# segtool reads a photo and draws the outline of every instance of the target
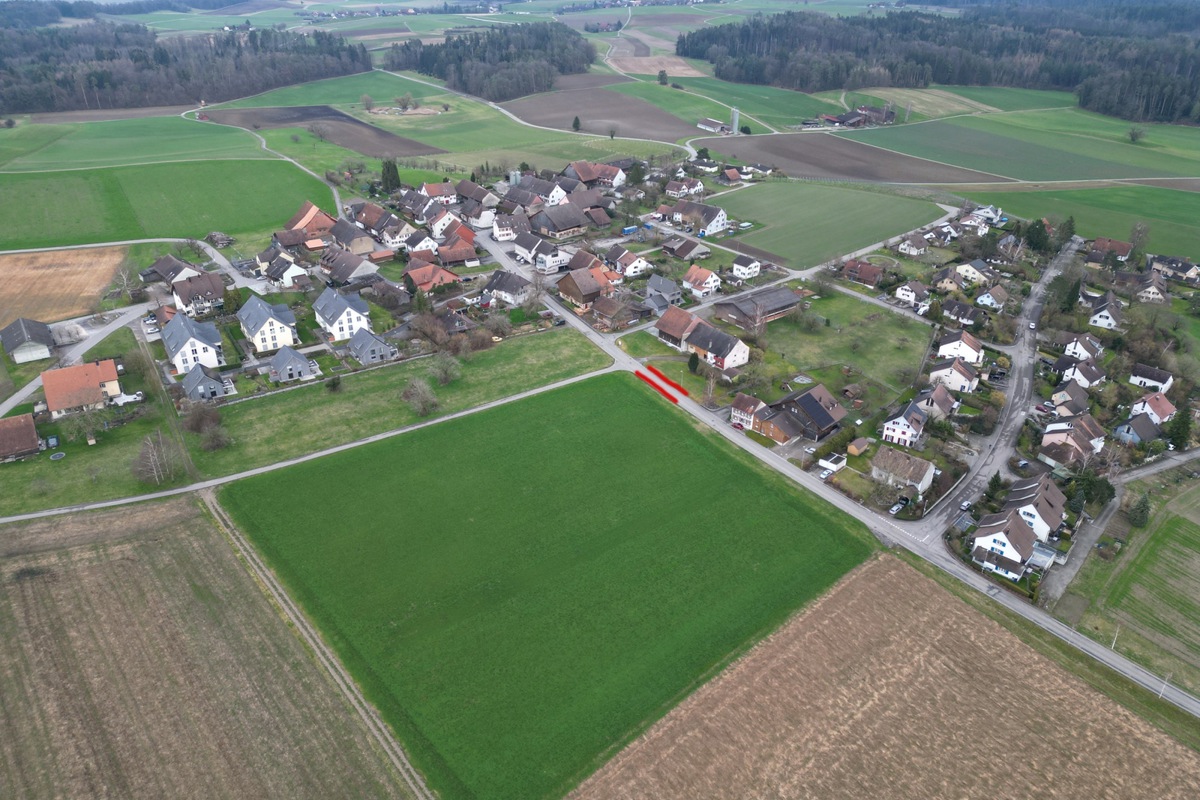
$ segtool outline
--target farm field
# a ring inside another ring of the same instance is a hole
[[[798,268],[813,266],[840,255],[898,235],[937,219],[943,214],[937,206],[925,201],[885,194],[822,185],[785,182],[771,182],[734,191],[711,201],[726,210],[730,218],[761,223],[764,227],[738,237],[740,241],[776,254],[790,267]]]
[[[937,86],[935,90],[957,95],[972,102],[988,106],[1003,111],[1018,111],[1077,106],[1077,99],[1071,92],[1066,92],[993,86],[989,87]]]
[[[315,126],[321,126],[325,139],[334,144],[373,158],[420,156],[444,153],[444,150],[390,133],[328,106],[293,106],[276,108],[211,109],[207,114],[213,122],[247,129],[303,127],[306,131]]]
[[[745,113],[753,115],[765,123],[782,129],[790,125],[799,125],[803,120],[825,113],[842,113],[840,106],[803,93],[769,86],[731,83],[711,77],[676,77],[672,75],[670,81],[679,83],[689,90],[738,108]]]
[[[599,88],[555,92],[533,95],[504,103],[503,107],[527,123],[570,131],[575,115],[580,118],[582,132],[607,136],[611,129],[620,135],[674,142],[692,137],[699,132],[694,121],[688,122],[665,109],[634,95],[624,95],[617,92],[627,87],[638,87],[645,84],[630,82]],[[706,108],[723,110],[718,104],[707,103]]]
[[[381,70],[346,76],[336,77],[278,89],[253,96],[212,106],[221,109],[323,105],[346,106],[359,104],[363,94],[372,95],[380,105],[391,103],[393,98],[408,93],[418,100],[423,101],[429,97],[444,95],[446,90],[434,87]]]
[[[1057,181],[1200,176],[1200,132],[1182,126],[1146,125],[1147,137],[1135,145],[1128,142],[1129,123],[1074,109],[973,116],[843,134],[847,138],[902,153],[1027,181]]]
[[[8,131],[0,135],[0,170],[7,172],[47,171],[210,159],[273,159],[274,155],[264,152],[252,135],[232,128],[202,125],[177,117],[150,117],[150,118],[65,125],[23,125],[13,131],[21,135],[10,140]]]
[[[613,92],[642,100],[664,110],[683,121],[689,128],[688,139],[701,132],[694,125],[700,118],[709,117],[724,121],[730,120],[731,110],[718,103],[694,93],[677,90],[667,86],[662,86],[655,82],[626,82],[605,87],[606,91]],[[760,124],[744,117],[740,124],[750,126],[752,133],[759,134],[767,132]],[[584,108],[591,108],[590,104]]]
[[[34,253],[0,254],[0,274],[6,278],[0,285],[0,329],[19,317],[25,317],[48,323],[85,315],[95,308],[126,257],[126,248],[112,247]]]
[[[1171,673],[1173,683],[1192,692],[1200,691],[1200,490],[1187,470],[1174,470],[1128,486],[1127,493],[1135,500],[1143,492],[1149,492],[1154,510],[1150,524],[1141,529],[1120,525],[1121,536],[1128,536],[1126,546],[1109,560],[1092,554],[1054,610],[1098,640],[1110,642],[1116,634],[1116,649],[1159,674]],[[1107,531],[1111,536],[1118,529],[1114,523]]]
[[[349,442],[368,435],[421,421],[398,396],[411,378],[426,378],[430,363],[423,359],[344,377],[336,395],[319,384],[220,408],[222,423],[234,441],[228,448],[208,453],[200,449],[198,435],[186,434],[197,469],[206,476],[226,475]],[[462,365],[462,377],[446,387],[433,385],[440,403],[440,416],[608,366],[610,359],[575,331],[563,330],[511,338],[497,347],[476,353]]]
[[[1200,756],[1106,697],[898,559],[885,554],[862,566],[659,721],[569,796],[573,800],[628,798],[766,797],[781,798],[838,797],[920,798],[976,795],[986,785],[988,797],[1027,798],[1044,790],[1048,774],[1067,797],[1190,797],[1200,790]],[[1038,675],[1039,702],[1022,706],[1020,712],[998,713],[995,702],[980,702],[980,691],[994,698],[1025,695],[1029,675]],[[1006,759],[992,758],[996,742],[1005,742]]]
[[[55,172],[0,175],[0,203],[2,207],[24,209],[24,224],[0,233],[0,250],[84,244],[162,237],[199,238],[216,229],[235,235],[277,227],[306,199],[326,207],[332,206],[332,193],[323,183],[281,160],[230,161],[212,160],[208,161]],[[68,197],[72,207],[88,209],[86,214],[63,214],[61,208]]]
[[[1192,257],[1200,257],[1200,194],[1194,192],[1127,184],[1098,189],[1078,189],[1015,192],[988,190],[966,192],[971,199],[984,204],[993,203],[1020,217],[1029,218],[1075,216],[1077,234],[1089,238],[1103,236],[1125,240],[1135,222],[1143,221],[1149,224],[1148,247],[1150,252]]]
[[[860,526],[695,426],[630,375],[605,376],[339,455],[230,485],[219,497],[333,643],[442,797],[536,798],[562,795],[716,670],[865,558],[874,546]],[[354,478],[297,517],[283,517],[259,501],[295,485],[316,485],[333,471]],[[726,515],[724,493],[736,484],[746,512]],[[597,496],[598,474],[613,501]],[[588,469],[579,469],[579,453],[587,453]]]
[[[176,798],[242,797],[323,799],[331,797],[402,798],[411,796],[375,746],[361,722],[268,600],[206,514],[189,499],[4,526],[0,554],[0,690],[5,710],[0,716],[0,778],[7,796],[32,800],[67,797]]]

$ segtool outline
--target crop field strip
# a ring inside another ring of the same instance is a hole
[[[5,278],[0,284],[0,329],[20,317],[50,322],[86,315],[97,304],[124,260],[126,248],[116,247],[19,254],[0,254],[0,274]]]
[[[358,450],[348,459],[338,456],[232,484],[221,492],[220,501],[332,643],[441,797],[559,797],[709,675],[864,558],[873,546],[861,528],[697,428],[628,375],[615,373]],[[352,471],[344,491],[307,509],[304,518],[284,521],[255,499],[318,476]],[[752,513],[730,516],[721,512],[723,487],[736,486]],[[588,469],[579,469],[579,453],[587,453]]]

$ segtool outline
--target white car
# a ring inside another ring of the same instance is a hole
[[[966,500],[968,501],[963,501],[960,505],[960,510],[966,511],[970,509],[972,505],[972,501]]]
[[[1036,323],[1030,321],[1029,325],[1029,329],[1032,330],[1036,330]]]
[[[896,503],[889,509],[888,513],[894,517],[900,510],[904,508],[904,504],[900,503]]]
[[[111,399],[111,403],[118,406],[122,406],[131,403],[144,401],[144,396],[143,392],[139,391],[131,395],[123,393],[112,398]]]
[[[811,446],[809,447],[804,448],[804,452],[807,454],[811,455],[816,453],[816,448]]]
[[[819,476],[820,480],[824,481],[828,479],[833,473],[833,471],[829,469],[825,469]]]

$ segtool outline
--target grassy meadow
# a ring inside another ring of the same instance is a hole
[[[777,254],[792,268],[808,267],[901,234],[932,221],[943,214],[939,208],[929,202],[888,194],[817,184],[781,182],[769,182],[732,192],[714,199],[712,203],[725,208],[730,218],[761,223],[764,227],[738,237],[741,241]]]
[[[668,112],[690,125],[694,125],[697,120],[706,117],[723,120],[729,119],[730,110],[723,105],[699,94],[679,90],[653,82],[627,82],[605,86],[605,90],[641,99]],[[754,135],[768,132],[763,126],[743,116],[740,125],[748,125]]]
[[[865,558],[874,546],[859,526],[695,425],[628,374],[613,374],[346,453],[230,485],[220,499],[327,636],[441,797],[537,798],[561,796],[692,690]],[[284,514],[262,498],[283,496],[298,486],[326,484],[331,473],[343,476],[337,490],[305,504],[302,514]]]
[[[732,83],[715,78],[673,77],[672,81],[684,86],[690,91],[739,108],[742,112],[752,115],[766,124],[782,129],[792,125],[798,125],[804,120],[825,113],[841,113],[841,107],[808,94],[769,86]]]

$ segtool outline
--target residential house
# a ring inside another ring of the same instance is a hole
[[[535,214],[531,219],[531,228],[541,235],[556,240],[561,240],[581,235],[585,233],[591,222],[580,208],[572,204],[567,203],[554,206],[548,206]]]
[[[980,342],[969,332],[960,330],[944,335],[937,343],[937,355],[939,359],[954,358],[960,358],[970,365],[977,367],[983,364],[983,348]]]
[[[954,268],[968,285],[977,285],[993,283],[999,278],[998,274],[981,259],[976,259],[968,263],[957,264]]]
[[[41,376],[46,405],[52,419],[56,420],[75,412],[103,409],[108,399],[122,394],[116,362],[112,359],[108,359],[41,372]],[[176,317],[185,320],[189,318]]]
[[[997,310],[1003,310],[1009,299],[1008,293],[1001,285],[994,285],[975,299],[976,304]]]
[[[976,370],[961,358],[955,357],[936,362],[930,366],[929,380],[931,385],[939,385],[958,392],[973,392],[977,389],[979,379]]]
[[[1031,528],[1025,524],[1015,510],[984,516],[970,537],[972,542],[972,559],[986,571],[994,572],[1015,581],[1020,580],[1027,570],[1025,564],[1033,554],[1036,537]]]
[[[927,419],[926,412],[913,400],[884,422],[884,441],[901,445],[907,447],[916,447],[923,433]]]
[[[1088,298],[1087,303],[1091,309],[1091,314],[1089,320],[1089,325],[1110,330],[1116,329],[1123,321],[1123,312],[1120,302],[1112,291],[1108,291],[1104,295],[1094,298]]]
[[[598,269],[583,269],[571,269],[559,282],[557,286],[560,297],[586,312],[598,298],[611,293],[612,289],[602,277],[597,275]]]
[[[640,322],[650,317],[652,313],[651,308],[637,301],[622,302],[613,297],[602,297],[596,299],[592,308],[593,314],[600,325],[611,330],[621,329]]]
[[[943,319],[955,322],[966,328],[985,318],[983,314],[977,307],[955,300],[948,300],[942,305]]]
[[[710,159],[697,158],[693,159],[689,162],[692,168],[698,171],[708,174],[714,174],[719,170],[720,166],[718,163]]]
[[[911,486],[915,488],[919,496],[923,496],[931,488],[936,467],[932,462],[911,455],[887,446],[881,446],[871,461],[871,476],[873,480],[902,489]]]
[[[1126,444],[1138,445],[1152,441],[1161,435],[1161,426],[1147,413],[1132,414],[1126,421],[1117,426],[1114,430],[1114,438]]]
[[[904,255],[915,257],[923,255],[928,251],[928,242],[921,236],[917,234],[910,234],[902,239],[897,248],[898,252]]]
[[[671,211],[673,221],[677,224],[687,224],[694,227],[697,233],[702,235],[713,236],[724,231],[728,228],[728,219],[724,209],[717,207],[684,199],[678,201]]]
[[[181,384],[185,396],[194,403],[222,398],[227,395],[233,384],[224,380],[216,369],[195,363],[182,379]]]
[[[385,340],[364,327],[355,331],[348,341],[347,348],[350,354],[363,366],[393,360],[398,357],[398,349]]]
[[[492,224],[493,239],[498,242],[511,241],[515,240],[519,234],[529,232],[531,228],[527,215],[522,211],[518,210],[511,214],[497,214]]]
[[[1089,395],[1085,388],[1073,379],[1059,385],[1052,396],[1051,401],[1055,409],[1056,416],[1063,417],[1071,417],[1086,413],[1090,409]]]
[[[351,221],[344,219],[339,219],[330,231],[329,237],[335,245],[358,256],[365,256],[374,251],[375,243],[371,236],[362,230]]]
[[[1088,389],[1105,381],[1107,376],[1105,372],[1093,359],[1089,358],[1072,364],[1062,371],[1062,380],[1068,382],[1073,381],[1084,389]]]
[[[1104,353],[1104,348],[1100,341],[1090,334],[1085,333],[1081,334],[1067,334],[1065,343],[1065,354],[1077,360],[1095,359]]]
[[[918,281],[912,280],[898,287],[894,292],[894,296],[903,303],[913,308],[928,307],[930,299],[929,287]]]
[[[540,275],[553,275],[569,267],[575,255],[559,249],[545,241],[542,246],[538,248],[536,252],[534,268]]]
[[[168,358],[177,374],[186,374],[194,365],[199,364],[213,368],[225,366],[221,334],[212,322],[198,322],[183,314],[176,314],[161,331],[161,338]]]
[[[487,207],[475,200],[467,200],[460,208],[460,214],[464,222],[474,230],[488,230],[492,228],[496,215],[496,209]]]
[[[308,380],[316,377],[316,371],[313,363],[308,358],[291,347],[284,346],[270,360],[268,369],[270,380],[278,382],[290,382],[300,380]]]
[[[336,222],[334,218],[309,201],[304,202],[297,213],[283,226],[287,230],[303,230],[310,241],[315,240],[320,240],[328,236]]]
[[[679,236],[667,239],[662,246],[662,251],[673,257],[683,260],[697,260],[709,257],[711,253],[710,248],[693,239]]]
[[[251,342],[256,353],[263,353],[277,350],[281,347],[299,344],[295,315],[286,304],[270,304],[255,294],[239,309],[237,315],[243,335]]]
[[[1142,277],[1136,288],[1134,296],[1137,301],[1144,303],[1164,304],[1170,301],[1169,291],[1162,277],[1154,272]]]
[[[367,259],[336,246],[332,246],[323,253],[320,260],[320,269],[327,275],[330,282],[336,286],[344,286],[373,276],[378,274],[377,267]]]
[[[1161,275],[1165,278],[1179,282],[1194,284],[1200,281],[1200,268],[1188,260],[1182,258],[1152,255],[1147,258],[1150,270]]]
[[[732,186],[739,185],[742,181],[742,177],[739,171],[735,168],[727,168],[719,173],[717,181],[725,186]]]
[[[202,274],[200,267],[178,258],[173,255],[168,254],[159,258],[149,267],[140,273],[140,277],[143,282],[151,282],[160,281],[170,286],[176,281]]]
[[[219,274],[206,272],[172,283],[172,291],[175,305],[178,310],[191,317],[207,315],[223,309],[225,286]]]
[[[696,299],[703,299],[717,292],[721,285],[721,279],[713,272],[693,264],[685,274],[683,281],[683,288],[691,292]]]
[[[814,441],[820,441],[836,431],[848,413],[821,383],[806,389],[790,393],[778,401],[759,410],[752,415],[751,429],[781,444],[785,444],[795,438],[800,437]]]
[[[502,270],[496,270],[492,274],[488,282],[484,287],[483,292],[510,306],[519,306],[529,301],[533,293],[533,286],[530,281],[515,273]]]
[[[890,106],[880,107],[861,105],[856,108],[856,112],[865,116],[868,124],[875,125],[884,125],[894,123],[896,116],[895,111]]]
[[[479,262],[474,245],[468,241],[461,239],[456,239],[438,247],[437,256],[439,263],[444,267],[478,266]]]
[[[343,295],[329,286],[313,304],[316,320],[331,341],[340,341],[349,339],[360,329],[372,330],[368,304],[356,293]]]
[[[960,404],[953,397],[943,383],[939,383],[931,388],[922,390],[918,395],[917,400],[919,406],[931,420],[944,420],[956,412]]]
[[[396,216],[376,203],[366,202],[362,202],[349,205],[350,215],[357,226],[378,240],[382,240],[385,230],[391,227],[398,226],[401,222]]]
[[[1114,256],[1119,263],[1126,263],[1133,249],[1131,243],[1114,240],[1103,237],[1097,237],[1089,250],[1086,260],[1087,267],[1098,268],[1103,265],[1110,251]]]
[[[582,182],[590,188],[598,186],[617,189],[625,185],[627,178],[625,171],[616,165],[580,161],[570,162],[563,171],[564,175]]]
[[[607,271],[604,266],[604,262],[598,256],[587,250],[579,249],[571,257],[567,265],[567,270],[575,270],[582,269]]]
[[[532,195],[545,207],[553,207],[562,203],[567,197],[568,189],[558,182],[544,180],[533,175],[524,175],[514,188]],[[521,205],[530,206],[529,202]]]
[[[442,205],[452,205],[457,202],[458,196],[457,197],[456,185],[447,180],[440,183],[424,183],[418,188],[419,193],[433,201]]]
[[[884,273],[883,268],[865,261],[850,259],[843,265],[842,274],[848,281],[858,283],[873,288],[877,286]]]
[[[748,280],[756,277],[760,274],[762,265],[760,261],[752,256],[741,254],[734,258],[731,269],[734,277],[743,280]]]
[[[1067,498],[1047,473],[1040,476],[1016,481],[1011,487],[1005,499],[1001,514],[1015,511],[1031,530],[1039,541],[1045,542],[1062,527],[1066,518]]]
[[[933,286],[939,291],[943,293],[951,293],[957,291],[964,291],[967,285],[967,283],[963,276],[953,267],[946,267],[934,273],[933,280]]]
[[[677,180],[672,180],[667,183],[664,189],[664,194],[668,197],[674,199],[681,199],[704,193],[705,189],[703,182],[696,178],[685,178]]]
[[[493,209],[499,205],[501,199],[494,192],[468,179],[462,179],[455,184],[455,190],[459,203],[474,201],[486,208]]]
[[[682,352],[687,352],[686,337],[698,322],[699,318],[680,308],[673,306],[666,310],[653,326],[657,332],[658,338],[665,343]]]
[[[653,267],[646,259],[618,244],[614,244],[607,252],[604,260],[618,272],[626,277],[631,278],[639,276],[644,273],[652,271]]]
[[[394,251],[406,249],[405,243],[418,229],[405,220],[398,220],[396,223],[386,228],[381,232],[379,240],[385,247]]]
[[[1174,417],[1177,409],[1160,390],[1146,395],[1132,405],[1130,411],[1131,416],[1147,413],[1156,425],[1164,425]]]
[[[768,409],[767,404],[755,397],[739,392],[735,397],[731,405],[730,416],[731,422],[742,426],[747,429],[752,429],[756,418],[758,414]]]
[[[291,261],[282,255],[272,260],[263,273],[263,277],[274,286],[282,290],[305,291],[311,288],[312,284],[308,271],[292,260]]]
[[[802,303],[800,296],[792,290],[782,286],[776,286],[749,294],[737,295],[714,304],[714,313],[716,317],[749,332],[754,332],[758,328],[785,316]]]
[[[533,233],[526,231],[518,234],[514,239],[513,251],[518,261],[522,261],[531,265],[536,263],[538,253],[552,253],[557,251],[557,246]]]
[[[1128,383],[1159,392],[1168,392],[1173,385],[1173,376],[1170,372],[1143,364],[1138,363],[1133,367]]]
[[[16,365],[52,357],[54,344],[52,332],[49,326],[41,322],[24,318],[19,318],[0,330],[0,344],[7,355]]]
[[[681,305],[683,301],[683,295],[678,283],[654,273],[649,279],[645,291],[645,301],[648,307],[657,315],[661,316],[668,307]]]
[[[429,233],[436,239],[440,240],[445,238],[448,228],[456,223],[461,224],[461,220],[453,213],[449,210],[443,209],[429,222]]]
[[[1071,417],[1063,417],[1049,423],[1043,434],[1039,459],[1054,466],[1072,466],[1100,452],[1105,441],[1105,431],[1089,413]]]
[[[686,342],[688,351],[695,353],[706,363],[722,371],[733,369],[745,365],[749,360],[749,347],[738,338],[719,329],[702,320],[688,334]]]
[[[37,433],[33,415],[28,412],[17,416],[0,418],[0,462],[7,462],[23,458],[30,455],[35,455],[41,450],[41,440]]]
[[[405,239],[401,246],[404,251],[411,253],[422,251],[436,251],[438,244],[436,240],[425,230],[415,230],[409,237]]]

